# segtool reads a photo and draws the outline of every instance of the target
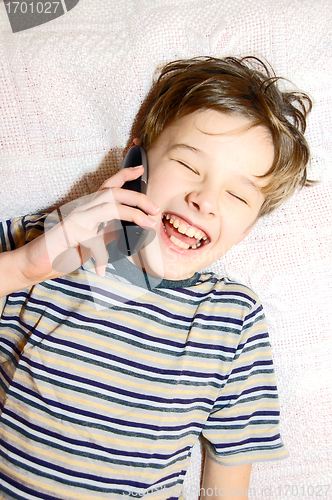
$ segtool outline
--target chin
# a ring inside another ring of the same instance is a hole
[[[141,255],[145,270],[149,274],[163,279],[172,280],[182,280],[190,277],[195,273],[197,269],[185,262],[183,262],[179,253],[171,255],[162,255],[159,253],[154,251],[150,244],[148,248],[142,250]]]
[[[159,238],[154,238],[156,239],[141,251],[141,256],[146,272],[157,277],[170,280],[181,280],[189,278],[209,264],[202,261],[202,256],[201,252],[190,251],[177,248],[166,247],[159,243]],[[136,260],[136,265],[139,265]]]

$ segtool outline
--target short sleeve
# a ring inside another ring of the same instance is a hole
[[[282,442],[279,430],[279,402],[269,340],[265,318],[261,304],[257,301],[251,311],[244,317],[241,335],[232,363],[224,384],[203,429],[203,442],[208,453],[212,459],[224,465],[235,465],[253,462],[286,458],[288,454]]]
[[[22,246],[26,243],[40,236],[44,231],[44,227],[45,215],[36,215],[34,216],[26,216],[22,218],[16,218],[2,222],[0,222],[0,253],[7,251],[13,250]]]

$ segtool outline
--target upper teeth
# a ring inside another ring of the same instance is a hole
[[[189,226],[179,221],[179,219],[173,219],[173,218],[170,214],[166,214],[166,218],[173,226],[175,228],[182,234],[184,234],[187,236],[196,238],[198,240],[202,240],[200,239],[206,240],[207,238],[203,232],[199,229],[192,226]]]

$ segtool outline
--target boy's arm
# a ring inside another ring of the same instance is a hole
[[[48,250],[45,235],[43,235],[19,248],[13,250],[0,253],[0,298],[15,292],[32,286],[38,283],[67,274],[53,269]],[[70,249],[71,253],[69,257],[71,269],[67,271],[69,272],[74,270],[82,265],[80,254],[77,249]],[[68,249],[66,253],[68,256]]]
[[[200,492],[200,500],[208,499],[211,500],[219,500],[225,498],[231,498],[235,500],[247,500],[252,465],[249,464],[224,466],[211,459],[207,452],[206,454],[202,485]]]
[[[21,263],[24,259],[22,254],[21,247],[17,249],[12,251],[5,252],[0,254],[0,274],[1,278],[0,283],[0,297],[3,297],[12,293],[23,289],[33,285],[35,283],[29,283],[29,280],[22,274],[21,269]]]
[[[103,184],[94,198],[89,202],[74,209],[65,219],[37,238],[19,248],[0,254],[0,297],[31,286],[41,282],[67,274],[77,269],[92,256],[95,260],[96,273],[103,275],[108,261],[108,254],[105,246],[113,237],[113,226],[112,222],[100,231],[100,224],[118,219],[133,222],[142,227],[154,227],[155,221],[149,216],[158,214],[159,208],[144,194],[122,189],[123,184],[142,175],[143,166],[121,170]]]

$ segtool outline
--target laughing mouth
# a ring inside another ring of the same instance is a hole
[[[189,224],[188,222],[175,214],[165,213],[162,220],[164,230],[172,243],[178,247],[185,250],[195,250],[208,243],[209,239],[208,235],[202,230]]]

